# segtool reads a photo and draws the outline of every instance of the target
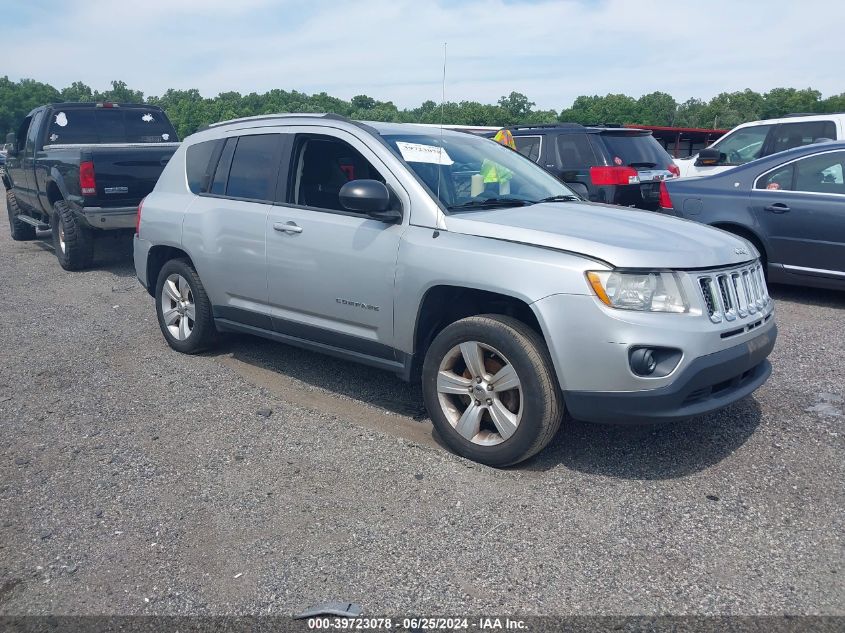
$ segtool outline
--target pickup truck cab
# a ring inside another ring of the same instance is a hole
[[[748,122],[735,127],[710,146],[691,157],[674,159],[681,177],[692,177],[718,174],[734,167],[780,152],[814,143],[821,139],[834,140],[845,140],[845,114],[790,115],[780,118]]]
[[[165,165],[178,147],[176,132],[163,111],[157,107],[143,105],[102,103],[60,103],[37,107],[25,117],[16,134],[8,135],[6,172],[2,177],[7,197],[7,206],[12,237],[16,240],[35,239],[37,229],[52,229],[56,255],[61,265],[70,271],[87,267],[91,262],[94,237],[98,231],[133,230],[139,201],[152,190]]]
[[[214,344],[218,331],[248,333],[374,366],[422,383],[425,403],[437,431],[449,447],[463,456],[497,467],[515,463],[537,453],[554,437],[566,409],[574,418],[615,423],[674,421],[713,411],[746,396],[764,383],[771,371],[767,358],[775,342],[776,327],[757,252],[746,240],[706,226],[650,212],[587,202],[531,160],[487,138],[421,126],[354,122],[335,115],[274,115],[217,124],[188,138],[168,164],[155,188],[140,207],[133,252],[137,277],[153,297],[161,332],[172,349],[193,354]],[[743,302],[726,302],[738,294]]]

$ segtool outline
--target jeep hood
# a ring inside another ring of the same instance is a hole
[[[607,262],[615,267],[632,268],[662,268],[681,269],[718,267],[746,262],[757,256],[755,249],[745,240],[706,225],[653,212],[585,202],[556,202],[520,207],[497,208],[452,214],[446,217],[446,228],[452,232],[528,244],[575,253]]]

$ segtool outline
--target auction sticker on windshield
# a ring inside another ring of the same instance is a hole
[[[405,161],[410,162],[438,164],[441,165],[451,165],[455,163],[449,156],[445,149],[435,146],[413,143],[397,141],[396,145]]]

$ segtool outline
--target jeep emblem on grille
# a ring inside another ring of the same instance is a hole
[[[747,250],[742,248],[737,248],[736,247],[735,252],[737,255],[747,255],[749,254]]]

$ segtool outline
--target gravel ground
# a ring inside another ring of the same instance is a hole
[[[384,373],[247,337],[230,338],[217,352],[193,358],[170,352],[158,330],[152,300],[136,282],[126,240],[101,244],[94,270],[70,274],[58,267],[48,240],[17,244],[0,228],[0,576],[0,614],[290,614],[322,600],[358,601],[368,614],[843,614],[843,423],[845,419],[845,293],[776,287],[780,339],[773,355],[774,375],[753,397],[717,414],[666,427],[625,429],[568,422],[551,447],[521,467],[498,471],[457,458],[438,446],[424,417],[420,390]]]

